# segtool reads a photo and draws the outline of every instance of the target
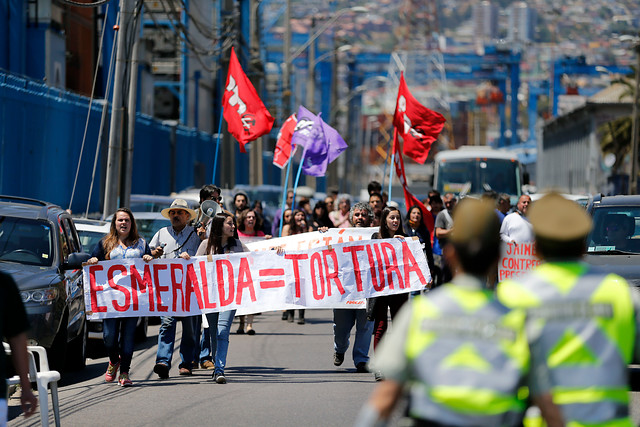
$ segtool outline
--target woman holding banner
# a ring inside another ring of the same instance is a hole
[[[127,208],[119,208],[113,216],[111,221],[110,232],[98,242],[92,253],[92,257],[86,263],[94,264],[106,260],[140,258],[147,262],[153,259],[149,246],[145,240],[138,235],[136,223],[132,212]],[[129,375],[129,371],[134,349],[134,340],[138,317],[130,317],[126,318],[111,318],[103,320],[103,339],[109,358],[109,362],[105,376],[105,382],[113,382],[119,368],[121,372],[117,383],[124,388],[133,385]]]
[[[248,248],[235,237],[236,227],[233,215],[226,211],[217,214],[212,218],[211,225],[211,232],[209,238],[203,241],[198,249],[196,256],[211,255],[244,252],[248,252]],[[236,310],[231,310],[226,312],[206,313],[207,321],[211,328],[217,325],[216,334],[212,333],[215,329],[210,329],[211,345],[211,350],[215,366],[212,377],[217,384],[225,384],[226,380],[224,372],[229,343],[229,335],[232,323]]]
[[[374,351],[387,329],[388,325],[388,316],[387,311],[390,310],[392,321],[402,306],[408,299],[408,294],[404,293],[400,294],[388,295],[367,299],[367,318],[374,321]],[[401,215],[399,210],[396,207],[388,206],[383,209],[379,231],[372,235],[372,239],[384,239],[396,237],[404,238],[406,235],[403,230]],[[377,382],[383,379],[381,372],[375,372],[374,375]]]
[[[404,224],[404,230],[408,237],[417,237],[423,246],[423,251],[427,260],[430,271],[434,272],[434,261],[429,230],[423,221],[422,209],[416,204],[411,206],[408,211],[405,223]],[[412,296],[418,295],[421,291],[416,291],[411,293]]]

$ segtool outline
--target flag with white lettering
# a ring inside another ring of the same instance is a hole
[[[281,169],[287,165],[294,147],[291,142],[292,138],[297,122],[296,114],[294,113],[288,118],[282,126],[278,134],[274,153],[273,164]]]
[[[223,98],[223,115],[227,123],[229,132],[240,142],[240,150],[242,154],[246,152],[245,145],[270,131],[274,123],[274,119],[263,104],[254,87],[243,71],[232,46],[228,73]]]

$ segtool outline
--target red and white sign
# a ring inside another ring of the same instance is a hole
[[[188,261],[180,259],[156,260],[146,263],[140,259],[107,261],[85,266],[83,270],[86,311],[88,319],[147,316],[184,316],[237,309],[239,314],[298,308],[344,308],[365,298],[423,290],[431,279],[427,263],[419,240],[394,238],[343,243],[309,251],[288,251],[281,255],[272,250],[200,257],[194,257]]]
[[[534,243],[521,243],[517,244],[511,243],[503,243],[501,247],[501,255],[498,266],[498,281],[510,279],[516,279],[539,265],[542,261],[536,255]]]

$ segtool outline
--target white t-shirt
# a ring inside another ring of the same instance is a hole
[[[532,226],[530,222],[518,212],[513,212],[505,217],[502,223],[500,231],[500,236],[502,240],[508,243],[515,241],[515,243],[528,243],[534,241],[534,235]]]

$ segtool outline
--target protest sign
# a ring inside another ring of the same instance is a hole
[[[537,267],[542,262],[536,256],[534,243],[503,243],[501,247],[501,254],[498,266],[498,281],[502,281],[508,279],[516,279],[524,274],[533,268]]]
[[[186,316],[237,309],[239,314],[296,308],[339,308],[355,304],[366,298],[422,290],[432,278],[419,240],[395,238],[349,242],[318,249],[299,251],[287,251],[280,255],[273,251],[260,251],[180,259],[162,259],[146,263],[140,259],[107,261],[84,267],[85,302],[88,319],[142,316]]]

